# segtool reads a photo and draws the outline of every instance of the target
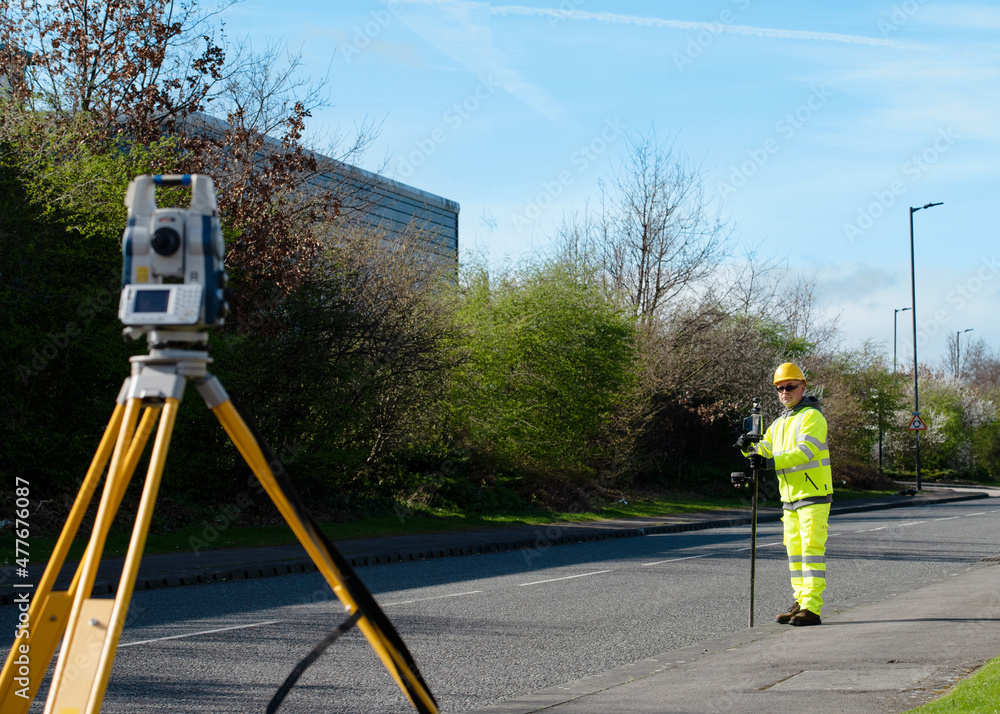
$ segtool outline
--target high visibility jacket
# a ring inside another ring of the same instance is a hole
[[[769,426],[764,437],[756,446],[756,452],[766,457],[768,468],[777,472],[780,496],[786,510],[793,510],[801,506],[832,501],[833,486],[830,456],[827,441],[827,422],[820,409],[819,400],[809,395],[793,408],[787,410]]]

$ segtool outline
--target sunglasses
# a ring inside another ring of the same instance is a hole
[[[800,384],[792,385],[776,386],[776,390],[779,392],[792,392],[794,391],[803,385],[803,383],[798,383]]]

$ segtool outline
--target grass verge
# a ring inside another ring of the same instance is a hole
[[[988,662],[967,678],[958,683],[945,695],[923,706],[909,710],[905,714],[997,714],[1000,710],[1000,656]]]
[[[519,512],[481,513],[453,509],[398,507],[394,513],[348,522],[319,524],[333,541],[384,536],[465,531],[514,525],[533,525],[642,517],[648,518],[677,514],[749,507],[747,499],[696,499],[668,496],[611,503],[599,509],[583,512],[559,512],[539,509]],[[287,524],[248,527],[223,521],[211,522],[206,520],[174,531],[149,533],[144,553],[167,553],[198,549],[234,548],[292,544],[297,541]],[[56,544],[56,537],[32,536],[30,540],[30,563],[46,563]],[[105,557],[124,556],[132,533],[113,529],[109,534],[104,553]],[[0,534],[0,549],[3,565],[12,565],[15,555],[14,536],[9,530]],[[887,495],[881,491],[841,491],[836,496],[838,501]],[[79,535],[71,547],[68,560],[80,560],[86,543]],[[774,502],[761,505],[775,506]]]

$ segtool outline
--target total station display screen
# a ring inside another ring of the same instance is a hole
[[[170,290],[165,289],[163,290],[141,290],[136,292],[133,307],[133,312],[138,313],[166,313],[168,309]]]

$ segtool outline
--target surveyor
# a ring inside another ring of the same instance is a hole
[[[821,624],[822,596],[826,586],[826,568],[825,555],[829,515],[832,501],[832,476],[827,438],[827,422],[821,411],[819,400],[813,396],[805,396],[806,380],[802,370],[794,363],[783,363],[776,370],[772,380],[785,410],[768,428],[763,438],[755,444],[741,436],[737,444],[749,458],[751,469],[776,472],[783,509],[784,543],[786,547],[795,602],[788,611],[775,617],[778,623],[804,626]]]

